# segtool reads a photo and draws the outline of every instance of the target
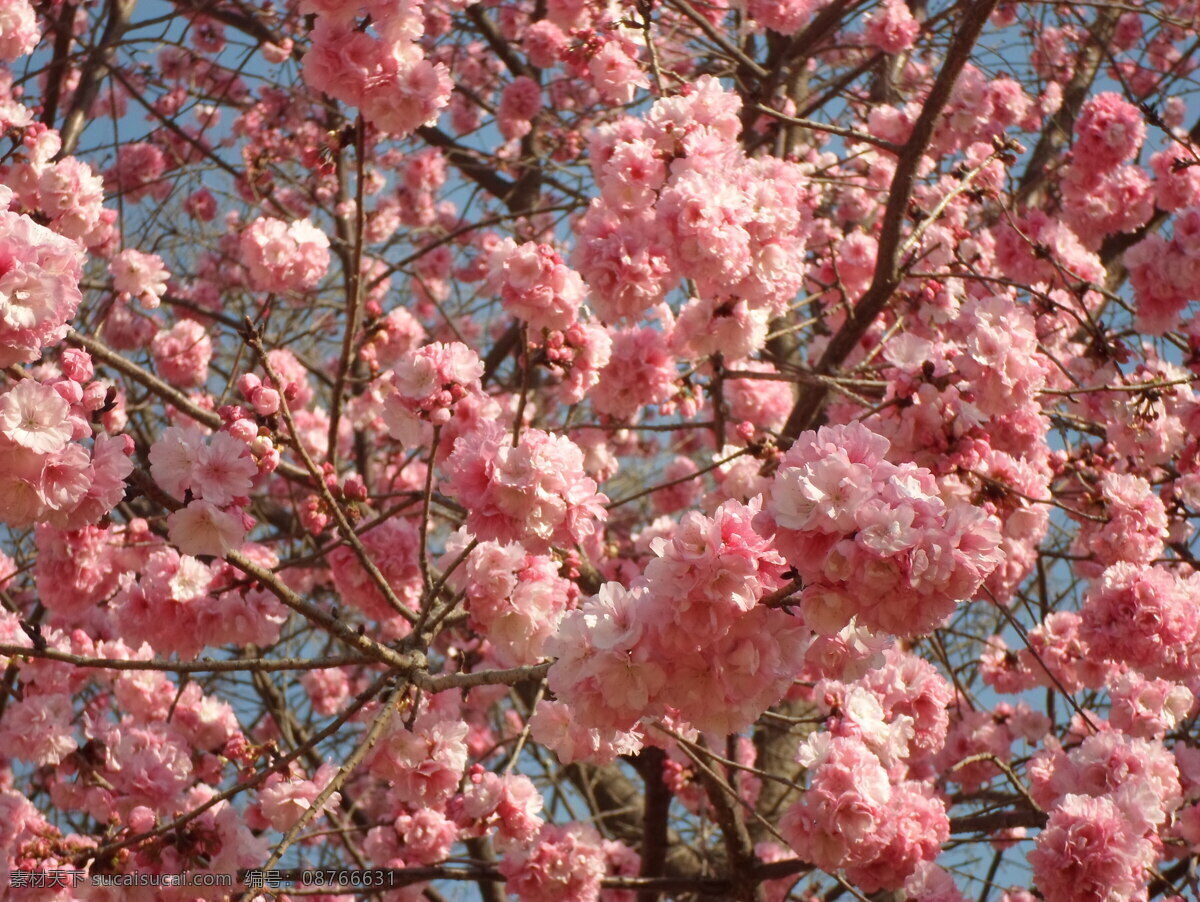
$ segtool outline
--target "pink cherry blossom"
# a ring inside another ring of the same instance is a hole
[[[39,454],[61,451],[72,436],[72,426],[68,419],[70,407],[51,387],[32,380],[23,380],[0,396],[0,432],[9,442]]]
[[[458,440],[445,466],[450,476],[446,491],[471,502],[467,527],[480,540],[521,541],[534,550],[555,543],[569,544],[588,537],[605,518],[604,496],[596,492],[595,481],[583,474],[583,458],[579,448],[564,436],[554,436],[537,429],[524,429],[515,447],[506,432],[495,424],[484,424],[479,430]]]
[[[543,827],[537,838],[524,847],[516,847],[505,857],[500,870],[506,879],[506,888],[523,902],[594,902],[600,898],[600,881],[604,874],[605,862],[599,834],[592,827],[582,824],[573,824],[563,827],[548,825]]]
[[[242,260],[247,268],[252,286],[258,290],[275,292],[304,291],[314,288],[324,275],[329,265],[329,240],[325,233],[306,220],[297,220],[289,224],[275,218],[263,217],[252,222],[242,233],[239,244]]]
[[[239,547],[244,539],[246,530],[241,518],[238,514],[221,509],[210,501],[195,500],[168,517],[169,534],[172,542],[186,554],[221,556]]]

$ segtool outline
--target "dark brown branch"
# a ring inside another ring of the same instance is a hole
[[[950,833],[955,834],[980,832],[991,833],[1017,827],[1028,827],[1040,828],[1045,826],[1048,817],[1045,813],[1027,809],[968,815],[950,819]]]
[[[60,130],[61,148],[57,156],[61,158],[72,154],[76,148],[90,109],[97,95],[100,86],[109,71],[117,44],[130,23],[136,0],[108,0],[106,24],[100,41],[91,51],[84,65],[67,114]]]
[[[664,781],[662,771],[665,755],[662,749],[648,745],[633,761],[643,779],[645,806],[641,852],[641,865],[640,876],[644,878],[657,878],[662,876],[665,867],[668,836],[668,817],[671,798],[670,792]],[[660,893],[651,889],[639,891],[637,902],[658,902]]]
[[[53,127],[57,114],[63,83],[67,70],[67,59],[73,38],[73,25],[77,8],[73,2],[64,2],[57,18],[52,20],[55,37],[52,60],[47,69],[46,93],[42,109],[41,120],[45,125]]]
[[[179,673],[205,673],[246,671],[265,672],[321,669],[334,667],[376,663],[372,658],[355,655],[305,659],[293,658],[272,659],[259,657],[218,660],[203,658],[197,661],[183,662],[158,660],[92,658],[51,649],[40,649],[3,643],[0,647],[0,655],[61,661],[78,667],[124,671],[159,671]]]

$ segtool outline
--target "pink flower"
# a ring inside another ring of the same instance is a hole
[[[648,627],[639,614],[646,592],[641,588],[627,590],[616,583],[605,583],[597,595],[585,600],[578,609],[565,614],[556,633],[546,644],[546,652],[557,658],[549,673],[549,685],[560,698],[569,699],[577,716],[587,725],[612,730],[629,730],[642,716],[656,714],[662,709],[657,697],[666,684],[666,671],[652,643],[643,639]]]
[[[602,320],[614,324],[622,319],[636,321],[649,308],[663,298],[664,293],[678,282],[663,237],[658,231],[653,211],[644,209],[619,215],[597,200],[591,206],[578,225],[579,238],[574,249],[572,260],[591,290],[591,303]],[[601,188],[619,195],[617,199],[624,205],[649,194],[648,183],[633,183],[600,178]]]
[[[1162,680],[1148,680],[1135,673],[1129,672],[1119,676],[1110,689],[1111,705],[1109,719],[1114,728],[1135,737],[1160,739],[1187,718],[1195,706],[1195,699],[1191,690],[1183,685]]]
[[[6,0],[0,8],[0,59],[10,62],[32,52],[41,36],[34,9],[26,0]]]
[[[392,826],[405,862],[410,865],[417,864],[434,864],[447,858],[457,837],[457,826],[441,812],[433,809],[423,808],[411,814],[402,814],[396,818]]]
[[[642,748],[641,734],[612,728],[596,728],[580,721],[571,706],[560,702],[543,700],[537,707],[529,720],[530,734],[536,741],[555,753],[561,763],[568,764],[579,761],[601,764],[612,763],[619,755],[634,754]]]
[[[1152,847],[1142,834],[1127,821],[1111,799],[1069,795],[1050,814],[1049,821],[1038,837],[1036,848],[1027,855],[1033,868],[1035,884],[1048,902],[1075,902],[1080,899],[1114,902],[1134,898],[1145,885],[1145,869],[1153,860]]]
[[[402,801],[413,806],[440,806],[456,791],[467,764],[466,738],[468,730],[466,722],[428,712],[417,717],[410,728],[398,724],[382,738],[369,759],[370,772],[393,783],[395,795]]]
[[[363,356],[370,361],[377,362],[380,368],[395,368],[411,350],[421,344],[426,338],[425,329],[415,317],[405,307],[398,307],[384,316],[377,324],[376,330],[363,349]]]
[[[1105,92],[1093,96],[1085,103],[1075,124],[1076,140],[1072,148],[1074,159],[1079,166],[1101,172],[1110,170],[1132,158],[1140,148],[1145,136],[1145,122],[1139,110],[1115,92]]]
[[[152,476],[160,486],[177,498],[183,498],[185,492],[191,488],[194,470],[206,441],[197,428],[168,426],[150,448],[149,456]]]
[[[1131,474],[1104,473],[1099,486],[1102,509],[1108,518],[1108,523],[1097,523],[1091,520],[1084,521],[1072,547],[1074,553],[1093,556],[1095,562],[1080,562],[1079,572],[1085,576],[1098,577],[1106,566],[1120,562],[1127,562],[1146,565],[1161,555],[1164,549],[1168,522],[1164,503],[1144,478]]]
[[[193,490],[201,497],[218,506],[228,505],[238,498],[247,496],[251,488],[251,481],[257,474],[258,469],[246,444],[225,432],[214,433],[209,442],[200,449],[191,472],[190,483]]]
[[[70,407],[53,388],[30,379],[25,379],[0,396],[0,433],[10,441],[35,453],[45,454],[61,451],[72,437],[73,427],[69,419]]]
[[[824,635],[835,634],[855,616],[864,627],[900,635],[913,635],[935,628],[947,618],[959,601],[969,599],[998,564],[1000,536],[995,519],[964,501],[947,506],[930,471],[909,464],[895,465],[883,459],[890,443],[858,422],[848,426],[827,427],[801,435],[785,455],[764,508],[763,529],[776,528],[776,544],[805,582],[801,606],[808,624]]]
[[[810,768],[810,786],[801,799],[785,812],[780,824],[781,833],[801,858],[827,871],[871,863],[878,858],[891,839],[895,828],[891,818],[892,787],[880,760],[859,741],[816,733],[800,748],[801,763]]]
[[[534,331],[564,329],[572,323],[586,294],[586,288],[579,274],[568,267],[550,245],[529,242],[519,245],[506,238],[492,253],[489,259],[489,285],[499,295],[506,310],[527,322]]]
[[[262,816],[274,830],[285,832],[298,822],[312,807],[318,795],[332,780],[336,774],[336,767],[325,762],[311,780],[301,779],[269,779],[257,795]],[[340,802],[340,793],[335,792],[324,801],[321,810],[336,807]]]
[[[168,382],[181,387],[189,388],[201,385],[207,377],[209,363],[213,355],[212,341],[204,327],[194,320],[180,320],[171,329],[158,332],[151,343],[151,352],[159,372]]]
[[[0,365],[33,360],[43,346],[61,339],[82,298],[78,285],[83,263],[83,251],[76,243],[34,222],[30,217],[0,210]]]
[[[562,29],[556,24],[546,18],[532,23],[526,31],[522,41],[523,49],[531,64],[543,68],[553,66],[558,60],[562,52],[568,45],[568,40]]]
[[[1190,164],[1190,157],[1182,150],[1175,148],[1168,148],[1151,155],[1149,161],[1150,167],[1154,174],[1153,196],[1157,206],[1166,211],[1175,211],[1200,204],[1200,168]]]
[[[513,447],[508,432],[497,422],[483,423],[477,431],[459,438],[445,465],[448,478],[446,492],[468,504],[467,527],[480,540],[521,541],[536,552],[556,543],[568,547],[592,534],[606,517],[605,496],[596,492],[596,482],[584,474],[582,452],[568,438],[534,429],[522,429],[519,445]]]
[[[644,576],[652,591],[645,617],[660,634],[660,648],[669,654],[671,649],[686,652],[707,649],[731,629],[740,615],[752,610],[762,596],[783,584],[784,559],[770,542],[754,530],[752,522],[758,511],[757,502],[748,506],[731,501],[722,504],[711,519],[694,512],[686,513],[670,540],[656,539],[652,545],[657,557],[648,564]]]
[[[1151,678],[1184,679],[1193,676],[1200,658],[1200,612],[1197,608],[1200,578],[1195,575],[1182,579],[1174,570],[1128,563],[1117,563],[1105,570],[1100,580],[1091,587],[1084,601],[1080,633],[1096,655],[1127,664]]]
[[[251,286],[257,290],[280,293],[308,291],[316,287],[328,268],[330,260],[328,237],[305,218],[289,224],[271,217],[261,217],[250,224],[242,233],[239,245],[243,262],[248,269]]]
[[[749,16],[767,28],[784,35],[790,35],[796,32],[807,23],[813,12],[820,4],[813,0],[747,0],[746,7]]]
[[[666,343],[667,337],[658,329],[645,327],[619,330],[612,337],[612,344],[608,365],[600,372],[599,381],[589,396],[597,412],[621,420],[634,418],[645,406],[666,402],[673,394],[677,377],[676,361]]]
[[[405,47],[395,47],[383,56],[380,74],[374,75],[368,80],[361,104],[363,115],[381,131],[396,137],[405,137],[420,127],[434,123],[449,100],[453,85],[447,68],[441,63],[433,63],[423,58],[419,45],[412,44]]]
[[[501,776],[485,771],[477,765],[471,769],[466,787],[461,797],[450,804],[456,819],[463,828],[482,831],[495,824],[501,838],[508,842],[530,843],[536,837],[544,822],[538,814],[543,806],[542,797],[528,777],[518,774]]]
[[[1111,798],[1134,828],[1140,831],[1152,829],[1166,822],[1181,802],[1181,788],[1176,757],[1161,742],[1135,738],[1109,729],[1086,736],[1080,744],[1064,754],[1056,743],[1050,741],[1029,761],[1028,770],[1031,796],[1044,808],[1049,809],[1071,794]]]
[[[115,290],[139,298],[145,307],[152,309],[158,306],[161,298],[166,293],[169,274],[159,256],[152,254],[144,254],[131,248],[117,255],[109,264],[109,270],[112,275]]]
[[[195,500],[182,509],[174,512],[167,518],[169,539],[185,554],[222,556],[231,550],[238,548],[244,540],[246,530],[241,518],[235,513],[222,510],[209,501]]]
[[[170,180],[163,177],[168,168],[167,159],[160,147],[148,142],[130,142],[117,147],[117,163],[104,173],[106,184],[113,191],[119,191],[126,203],[137,203],[148,195],[160,202],[165,201],[171,190]]]
[[[75,716],[70,695],[56,693],[28,693],[19,701],[11,702],[6,711],[0,731],[0,754],[38,765],[56,765],[77,747],[73,726]]]
[[[949,823],[944,802],[923,784],[909,781],[895,787],[888,807],[892,839],[872,862],[847,868],[847,877],[867,893],[880,889],[900,889],[921,865],[932,863],[941,852],[942,846],[949,838]]]
[[[601,839],[595,829],[585,824],[574,823],[564,826],[544,825],[538,837],[527,845],[515,847],[507,851],[498,868],[506,880],[506,890],[523,902],[597,902],[600,895],[600,883],[606,872],[606,862]]]
[[[502,135],[508,140],[519,139],[531,131],[531,121],[541,109],[541,86],[528,76],[519,76],[505,87],[497,113],[497,123]]]
[[[383,415],[393,436],[408,445],[414,445],[421,441],[420,423],[424,421],[440,426],[450,421],[455,403],[468,395],[479,393],[483,366],[475,352],[460,342],[441,343],[436,341],[398,360],[391,381],[395,391],[385,398]]]
[[[498,661],[508,667],[535,663],[541,658],[546,640],[556,632],[560,619],[570,603],[578,594],[578,588],[559,574],[559,566],[553,559],[543,555],[530,555],[521,546],[484,542],[471,554],[462,572],[461,585],[465,588],[472,624],[487,638]]]
[[[344,670],[339,668],[323,668],[308,671],[299,679],[309,696],[313,709],[317,714],[328,717],[338,712],[349,695],[349,680]]]
[[[236,498],[248,496],[251,489],[251,480],[257,475],[258,469],[245,443],[226,432],[214,433],[208,441],[194,428],[168,427],[150,449],[151,474],[160,485],[177,498],[182,498],[187,491],[218,506],[230,505]]]
[[[418,562],[419,538],[416,528],[411,521],[400,517],[392,517],[361,535],[361,542],[400,602],[414,609],[418,607],[422,589],[421,574]],[[328,558],[333,583],[343,600],[359,609],[371,619],[379,622],[390,637],[398,637],[407,633],[408,624],[391,606],[363,567],[356,553],[344,543],[332,551]]]
[[[868,16],[864,31],[864,38],[869,45],[890,54],[899,53],[913,46],[914,41],[920,30],[920,25],[912,15],[904,0],[884,0],[883,4],[877,8]]]
[[[64,236],[76,240],[83,240],[101,223],[103,211],[103,181],[86,163],[75,157],[68,156],[42,169],[38,177],[38,204],[51,219],[50,228]]]
[[[311,87],[347,104],[357,106],[362,104],[369,78],[378,68],[379,43],[366,33],[343,24],[336,24],[324,17],[319,17],[311,35],[312,45],[303,60],[303,78]]]
[[[593,84],[605,100],[618,104],[625,104],[632,101],[638,88],[647,89],[650,83],[640,69],[636,61],[630,57],[623,42],[619,40],[609,40],[603,46],[588,62],[588,70]]]

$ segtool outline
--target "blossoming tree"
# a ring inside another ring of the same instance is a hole
[[[305,897],[556,902],[818,898],[1112,902],[1194,894],[1200,843],[1200,566],[1193,557],[1200,491],[1200,121],[1193,119],[1200,5],[1194,0],[1074,4],[952,0],[261,0],[3,0],[0,15],[0,548],[0,843],[9,899]],[[185,873],[213,884],[114,890],[103,882]]]

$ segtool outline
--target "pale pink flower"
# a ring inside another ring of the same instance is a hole
[[[6,0],[0,7],[0,59],[10,62],[32,52],[41,36],[34,9],[26,0]]]
[[[82,298],[78,285],[83,263],[83,250],[74,242],[34,222],[30,217],[0,210],[0,365],[34,360],[42,346],[61,339]]]
[[[510,140],[523,137],[531,131],[531,122],[541,109],[541,86],[528,76],[519,76],[505,87],[497,113],[497,126],[505,139]]]
[[[1082,898],[1104,902],[1118,902],[1136,897],[1145,884],[1145,868],[1152,863],[1154,855],[1152,847],[1139,830],[1129,823],[1110,799],[1069,794],[1050,814],[1049,821],[1038,837],[1036,847],[1027,855],[1033,867],[1034,883],[1048,902],[1074,902]]]
[[[150,448],[149,455],[151,475],[160,486],[177,498],[182,499],[185,492],[191,488],[194,471],[205,445],[204,435],[195,427],[168,426]]]
[[[109,264],[109,271],[112,276],[115,290],[139,298],[144,307],[151,309],[157,307],[162,297],[166,293],[169,274],[160,257],[154,254],[145,254],[129,248],[117,255]]]
[[[596,492],[596,482],[584,474],[582,452],[568,438],[534,429],[522,429],[519,444],[513,448],[508,431],[498,423],[490,422],[458,440],[446,464],[447,492],[468,504],[467,528],[480,540],[521,541],[536,552],[556,543],[568,547],[592,534],[605,517],[605,496]]]
[[[460,342],[441,343],[434,342],[406,355],[398,361],[392,379],[393,392],[385,396],[383,415],[392,435],[408,445],[419,443],[421,437],[420,424],[426,422],[439,426],[449,422],[455,404],[470,394],[481,392],[480,379],[483,373],[483,365],[475,352]]]
[[[328,237],[307,219],[287,223],[270,217],[261,217],[250,224],[242,233],[239,245],[243,262],[248,270],[251,286],[257,290],[281,293],[307,291],[316,287],[328,268],[330,260]]]
[[[0,728],[0,754],[38,765],[56,765],[77,747],[73,726],[74,714],[71,696],[61,693],[39,693],[27,692],[20,701],[10,701]]]
[[[1103,92],[1088,99],[1075,122],[1076,139],[1072,149],[1074,159],[1077,165],[1098,171],[1107,171],[1132,158],[1140,148],[1146,133],[1145,121],[1140,111],[1117,93]]]
[[[457,789],[467,763],[467,723],[460,719],[448,718],[431,711],[417,717],[410,728],[399,724],[382,737],[369,759],[369,768],[373,774],[392,783],[397,798],[413,806],[439,806],[452,796]]]
[[[151,352],[159,373],[169,382],[180,387],[189,388],[202,385],[208,375],[208,366],[213,354],[212,341],[206,329],[194,320],[180,320],[171,329],[159,331],[151,343]]]
[[[53,388],[30,379],[25,379],[0,396],[0,433],[10,441],[39,455],[61,451],[72,437],[73,428],[69,419],[70,407]]]
[[[548,824],[543,826],[537,838],[527,844],[509,849],[498,866],[506,881],[505,888],[522,902],[597,902],[600,896],[600,883],[607,869],[600,836],[593,827],[578,822],[563,826]]]
[[[293,826],[311,809],[318,795],[333,780],[337,770],[332,764],[324,763],[311,780],[294,778],[269,779],[257,795],[262,817],[276,830],[285,832]],[[335,792],[325,800],[317,814],[340,803],[340,793]]]
[[[1186,679],[1194,675],[1200,658],[1200,611],[1197,606],[1200,581],[1195,575],[1183,579],[1174,570],[1128,563],[1117,563],[1105,570],[1099,581],[1093,584],[1084,601],[1080,634],[1096,655],[1123,663],[1138,670],[1148,677],[1172,680]]]
[[[649,81],[641,70],[636,60],[631,57],[624,42],[615,39],[607,41],[599,51],[588,62],[588,71],[593,84],[604,99],[615,104],[625,104],[632,101],[638,88],[645,89],[649,87]]]
[[[218,432],[213,435],[207,444],[201,447],[191,471],[190,483],[193,490],[201,497],[218,506],[228,505],[237,498],[247,496],[251,488],[251,481],[257,474],[258,469],[246,444],[225,432]]]
[[[864,30],[864,38],[868,44],[890,54],[897,54],[911,47],[920,29],[920,25],[913,16],[904,0],[885,0],[868,16]]]
[[[242,544],[246,531],[241,518],[237,513],[222,510],[209,501],[195,500],[182,509],[172,513],[167,519],[170,541],[186,554],[222,556]]]
[[[574,321],[587,290],[579,274],[566,265],[559,254],[549,245],[530,242],[518,245],[511,239],[506,239],[491,254],[489,260],[489,286],[499,295],[506,310],[526,321],[533,330],[566,328]]]

